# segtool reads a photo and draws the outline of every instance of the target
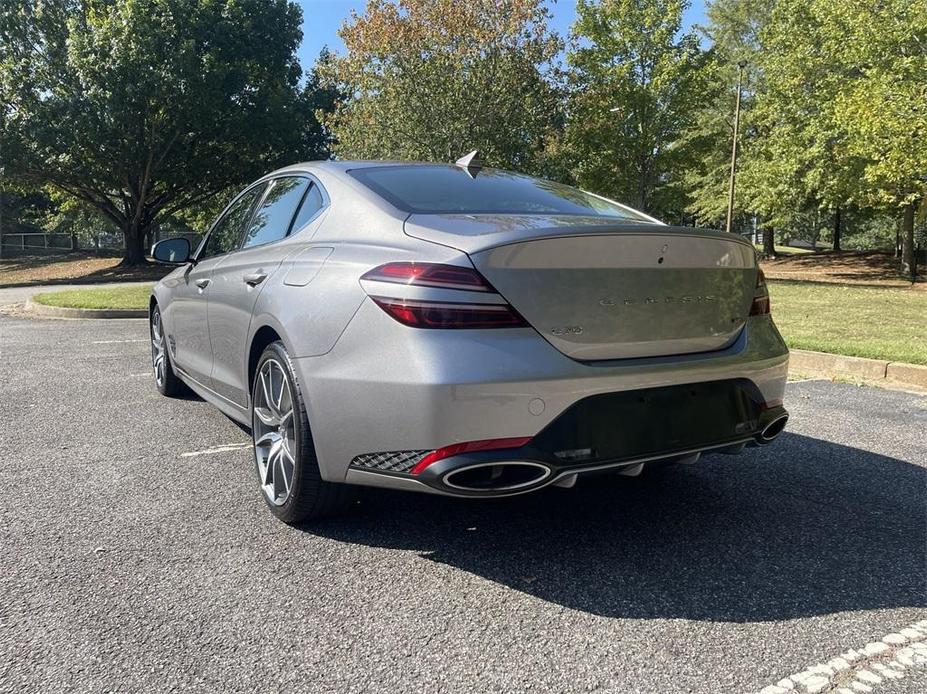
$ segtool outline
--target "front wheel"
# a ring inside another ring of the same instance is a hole
[[[171,364],[164,333],[162,317],[159,306],[155,304],[150,315],[150,332],[152,359],[152,364],[156,387],[161,394],[169,397],[173,397],[184,394],[187,390],[185,385],[175,373]]]
[[[346,485],[329,483],[321,478],[305,406],[289,355],[281,342],[274,342],[265,349],[258,363],[252,388],[252,429],[255,463],[264,499],[275,516],[286,523],[295,524],[334,514],[343,509],[347,499]]]

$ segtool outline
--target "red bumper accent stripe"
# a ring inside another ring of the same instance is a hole
[[[493,439],[458,443],[440,448],[429,453],[418,462],[410,471],[414,476],[420,473],[427,467],[439,461],[462,453],[491,450],[519,448],[530,442],[533,437],[518,437],[512,438]]]

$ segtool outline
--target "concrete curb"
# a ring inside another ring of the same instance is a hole
[[[851,378],[869,381],[885,381],[900,385],[906,385],[927,389],[927,366],[832,354],[796,349],[790,351],[789,369],[791,373],[810,377],[841,378]]]
[[[897,383],[916,385],[923,388],[927,388],[927,366],[901,363],[888,363],[886,376],[887,380]]]
[[[148,311],[143,309],[85,309],[49,306],[34,302],[31,298],[26,301],[25,306],[28,311],[35,315],[43,317],[80,319],[111,319],[148,318]]]

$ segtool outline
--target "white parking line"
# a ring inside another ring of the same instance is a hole
[[[91,344],[107,344],[130,343],[134,343],[147,342],[147,339],[126,339],[124,340],[102,340],[92,341]]]
[[[234,443],[214,446],[204,450],[180,453],[180,456],[185,458],[198,456],[215,454],[245,449],[250,448],[252,444],[249,442],[243,442],[241,443]]]
[[[851,649],[825,662],[813,665],[798,673],[789,676],[760,690],[760,694],[787,694],[791,692],[806,692],[810,694],[821,692],[835,692],[839,694],[856,694],[874,692],[876,686],[888,680],[902,679],[914,669],[923,669],[927,664],[927,620],[922,620],[858,649]]]

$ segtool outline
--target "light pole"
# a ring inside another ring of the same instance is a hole
[[[726,227],[728,233],[732,232],[732,223],[734,203],[736,169],[738,150],[740,105],[741,99],[743,71],[746,65],[745,60],[738,62],[738,75],[735,108],[730,173]]]

